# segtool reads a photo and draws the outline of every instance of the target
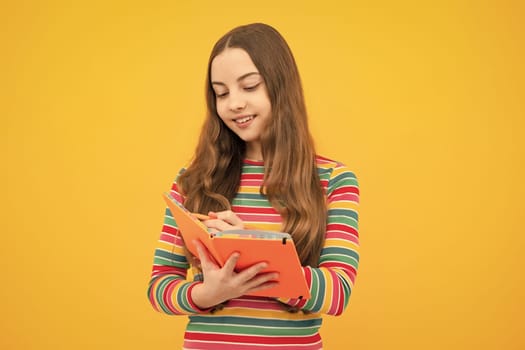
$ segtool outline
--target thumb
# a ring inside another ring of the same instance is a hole
[[[193,240],[193,242],[196,247],[198,255],[198,257],[201,263],[202,269],[213,268],[219,268],[218,264],[215,261],[210,255],[208,250],[207,249],[202,243],[201,241],[197,240]]]

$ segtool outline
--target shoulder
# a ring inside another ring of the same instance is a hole
[[[338,161],[334,160],[318,155],[316,157],[316,163],[319,174],[322,178],[326,178],[327,174],[331,178],[341,175],[347,177],[356,178],[355,173],[346,165]]]
[[[177,174],[175,178],[175,182],[177,182],[177,181],[182,174],[185,173],[186,169],[187,171],[187,166],[181,168],[180,169]]]
[[[194,165],[193,159],[192,159],[183,164],[182,166],[177,173],[175,178],[175,182],[177,182],[181,176],[182,175],[188,170],[188,171],[191,170],[193,163]]]
[[[170,191],[173,196],[180,202],[182,203],[184,202],[184,198],[181,192],[180,178],[182,174],[184,174],[187,168],[187,166],[185,166],[181,168],[180,169],[176,175],[174,180],[172,182]]]
[[[325,188],[328,194],[329,194],[337,188],[342,187],[351,187],[358,188],[357,175],[349,167],[341,162],[318,155],[317,154],[316,161],[317,167],[321,182]]]

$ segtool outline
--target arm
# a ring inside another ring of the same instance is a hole
[[[192,282],[186,281],[187,271],[189,264],[185,255],[184,248],[184,244],[179,231],[175,222],[171,216],[170,210],[166,208],[162,230],[155,252],[152,272],[147,293],[150,302],[155,310],[171,315],[192,314],[208,311],[200,309],[193,301],[191,297],[192,289],[202,282]],[[171,190],[171,194],[178,200],[182,202],[183,199],[178,190],[176,183],[174,183]]]
[[[216,305],[233,298],[238,297],[247,293],[272,287],[276,276],[271,273],[258,274],[266,267],[265,263],[256,264],[238,272],[233,271],[239,254],[234,254],[228,259],[223,267],[218,266],[209,256],[204,246],[199,242],[195,242],[198,248],[203,281],[193,282],[186,281],[186,274],[189,264],[185,254],[184,243],[169,210],[167,209],[160,239],[155,254],[153,269],[148,291],[148,296],[152,305],[157,311],[172,315],[203,313],[209,311]],[[216,219],[207,221],[209,228],[215,230],[220,230],[233,227],[236,221],[242,222],[231,211],[214,213]],[[180,202],[183,202],[175,182],[170,193]]]
[[[359,259],[358,213],[357,209],[359,202],[359,190],[356,176],[344,166],[340,165],[333,170],[329,181],[327,193],[328,219],[325,242],[321,254],[318,267],[314,268],[309,266],[303,267],[304,273],[311,292],[311,298],[307,300],[291,299],[278,299],[283,303],[302,310],[317,313],[325,313],[331,315],[341,315],[347,305],[355,282]]]

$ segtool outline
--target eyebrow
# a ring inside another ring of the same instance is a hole
[[[237,77],[237,82],[239,82],[248,77],[254,75],[260,75],[260,73],[256,72],[250,72],[243,75],[238,78]],[[214,85],[220,85],[225,86],[226,84],[222,82],[214,81],[212,81],[211,84]]]

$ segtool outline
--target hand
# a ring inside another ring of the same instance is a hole
[[[218,212],[209,211],[208,214],[209,219],[202,221],[208,228],[209,232],[214,233],[221,231],[236,229],[244,229],[244,223],[236,214],[229,210],[226,211]],[[186,255],[188,262],[200,270],[201,268],[201,263],[199,258],[192,255],[188,252]]]
[[[235,266],[240,254],[235,252],[230,256],[222,268],[216,264],[200,241],[194,241],[198,252],[204,279],[203,283],[197,285],[192,289],[191,296],[192,300],[199,308],[204,309],[214,306],[228,300],[239,297],[248,293],[268,289],[273,287],[278,283],[272,280],[278,279],[278,273],[273,272],[265,273],[259,273],[268,266],[265,262],[258,263],[246,268],[239,272],[235,272]]]
[[[242,220],[233,212],[230,210],[226,210],[228,211],[214,212],[209,211],[208,216],[211,218],[202,222],[209,228],[212,233],[219,231],[231,230],[236,229],[244,229],[244,224]]]

